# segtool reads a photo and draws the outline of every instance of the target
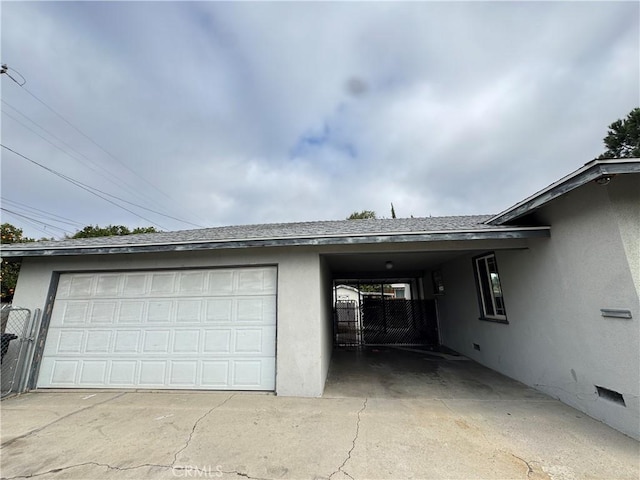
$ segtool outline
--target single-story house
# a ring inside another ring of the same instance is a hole
[[[30,380],[31,388],[117,388],[263,390],[291,396],[322,396],[334,344],[333,288],[356,278],[411,285],[415,301],[430,302],[437,307],[437,342],[482,364],[540,390],[636,438],[640,438],[640,159],[593,160],[579,169],[497,215],[334,221],[238,226],[114,237],[47,241],[3,246],[2,257],[21,259],[22,265],[13,304],[44,312]]]

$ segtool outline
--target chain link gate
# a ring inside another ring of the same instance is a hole
[[[29,309],[17,307],[5,306],[0,310],[1,327],[0,344],[1,349],[0,368],[0,396],[4,397],[12,393],[20,393],[26,389],[27,380],[33,350],[37,319],[39,310],[35,310],[35,316]]]
[[[339,300],[335,302],[334,311],[334,344],[341,347],[373,345],[439,345],[439,340],[436,309],[434,300],[418,300],[375,298],[363,298],[360,305],[355,301],[347,301]]]
[[[362,304],[362,317],[363,345],[438,345],[437,321],[435,311],[434,301],[422,300],[390,299],[383,298],[365,298]]]

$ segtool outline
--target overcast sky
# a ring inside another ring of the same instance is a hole
[[[353,211],[375,210],[380,217],[390,217],[391,201],[399,217],[497,213],[600,155],[608,125],[640,104],[640,6],[639,2],[301,3],[143,2],[2,2],[2,63],[9,64],[9,72],[23,87],[2,74],[2,144],[92,190],[139,215],[128,212],[2,148],[2,209],[2,221],[22,227],[30,237],[63,237],[63,229],[70,233],[88,224],[154,225],[164,230],[257,223],[344,219]],[[135,206],[131,203],[168,215],[176,220]],[[68,223],[55,222],[53,215],[64,217]]]

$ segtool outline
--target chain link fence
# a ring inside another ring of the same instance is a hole
[[[0,396],[4,397],[12,393],[20,393],[26,388],[29,366],[33,352],[36,319],[37,315],[32,315],[31,310],[24,308],[7,306],[0,309],[0,387]]]
[[[338,346],[390,345],[435,345],[439,344],[435,301],[376,298],[364,298],[360,306],[354,301],[336,301],[334,312],[334,343]]]

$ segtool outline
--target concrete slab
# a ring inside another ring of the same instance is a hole
[[[426,352],[414,351],[389,347],[373,347],[365,349],[334,351],[323,397],[411,398],[462,399],[506,399],[511,398],[524,399],[551,400],[547,395],[469,360],[450,361]]]
[[[640,443],[563,404],[470,362],[450,362],[467,365],[467,370],[444,364],[408,371],[404,380],[397,364],[385,365],[381,358],[375,356],[376,375],[362,365],[365,381],[353,375],[353,385],[344,378],[353,372],[332,368],[332,380],[326,385],[329,395],[322,398],[296,398],[259,394],[220,392],[95,392],[35,392],[1,401],[1,478],[127,479],[224,478],[296,479],[399,478],[443,479],[469,478],[540,479],[639,479]],[[410,384],[431,380],[431,387]],[[410,360],[423,367],[421,358]]]
[[[70,395],[69,392],[59,393],[50,393],[48,405],[42,406],[39,398],[32,395],[21,395],[1,404],[0,413],[0,419],[2,423],[2,443],[6,442],[34,431],[43,428],[80,411],[93,407],[98,404],[108,401],[121,394],[121,392],[83,392],[77,391]]]

